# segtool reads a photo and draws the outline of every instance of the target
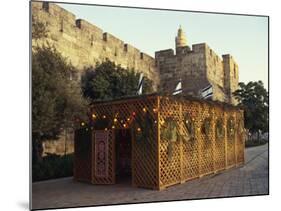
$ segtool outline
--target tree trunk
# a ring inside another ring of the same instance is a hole
[[[33,134],[32,139],[32,162],[34,163],[41,162],[42,160],[43,146],[42,141],[39,134]]]
[[[64,140],[65,138],[65,144],[64,149],[65,147],[64,152],[64,156],[66,156],[67,152],[67,128],[65,128],[65,135]]]

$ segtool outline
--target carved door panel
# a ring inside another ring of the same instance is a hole
[[[93,165],[92,172],[93,178],[92,182],[95,184],[115,184],[115,135],[113,130],[94,130],[93,133],[93,145],[92,143],[93,149],[93,156],[92,154]]]

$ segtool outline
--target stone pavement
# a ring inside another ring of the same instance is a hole
[[[99,205],[109,204],[132,203],[155,201],[163,201],[202,198],[225,197],[246,195],[269,194],[268,182],[269,178],[268,173],[268,144],[265,145],[257,147],[247,148],[245,165],[241,167],[230,169],[219,174],[207,176],[200,179],[193,180],[185,183],[173,186],[161,191],[158,191],[131,187],[129,182],[113,185],[93,185],[85,183],[76,182],[71,178],[66,178],[33,183],[32,186],[32,209],[68,207]]]

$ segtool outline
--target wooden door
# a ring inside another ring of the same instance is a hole
[[[92,138],[93,136],[92,142],[93,140],[92,148],[93,146],[92,155],[93,164],[92,173],[93,177],[92,180],[93,184],[115,184],[115,134],[113,130],[95,130],[94,129]]]

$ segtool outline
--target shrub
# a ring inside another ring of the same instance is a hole
[[[64,177],[68,177],[73,175],[73,154],[65,155],[67,156],[62,156],[51,154],[43,158],[43,160],[32,165],[32,180],[33,182]]]
[[[269,140],[262,139],[258,140],[256,139],[252,139],[247,141],[246,140],[245,147],[251,147],[263,145],[269,142],[267,141]]]

